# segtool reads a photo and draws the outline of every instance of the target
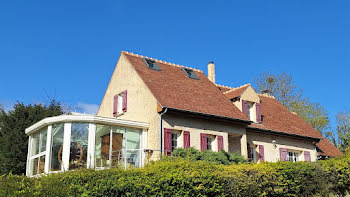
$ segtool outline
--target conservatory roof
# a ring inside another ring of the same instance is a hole
[[[146,129],[150,128],[148,123],[133,121],[120,119],[97,116],[84,114],[71,114],[73,115],[68,114],[64,114],[62,115],[53,117],[49,117],[42,120],[25,129],[25,134],[29,135],[48,125],[67,122],[75,122],[94,123],[105,124],[119,126],[131,127],[134,128]]]

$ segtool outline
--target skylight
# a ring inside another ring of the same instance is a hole
[[[188,77],[194,79],[199,80],[198,76],[197,76],[193,70],[186,68],[182,68],[182,69],[186,74]]]
[[[146,64],[149,68],[154,70],[161,71],[161,69],[160,68],[154,60],[143,58],[145,59],[143,59]]]

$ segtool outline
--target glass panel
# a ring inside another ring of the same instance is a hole
[[[122,151],[125,149],[126,140],[125,142],[125,128],[117,127],[112,127],[112,161],[111,166],[114,167],[122,165],[122,164],[124,161],[125,152]]]
[[[57,171],[61,170],[62,159],[63,143],[64,128],[64,124],[55,124],[57,125],[53,125],[52,132],[52,145],[51,164],[51,171]]]
[[[31,174],[35,175],[38,174],[38,162],[39,158],[36,158],[32,160],[32,171],[33,173]]]
[[[40,135],[40,133],[37,133],[33,135],[32,142],[32,156],[33,156],[39,153],[39,145],[40,139],[39,141]]]
[[[89,125],[88,123],[87,123],[74,123],[72,124],[71,135],[70,152],[69,163],[69,169],[84,168],[86,168],[87,160],[88,137]]]
[[[40,142],[41,140],[40,148],[40,152],[42,152],[46,151],[46,147],[47,135],[47,131],[46,129],[42,131],[41,134],[41,138]]]
[[[139,167],[140,161],[140,151],[136,149],[140,149],[140,141],[141,133],[139,129],[134,129],[128,128],[126,129],[127,133],[127,141],[126,162],[127,162],[126,167],[132,166],[137,167]],[[177,141],[177,133],[174,133],[174,136]]]
[[[39,166],[39,173],[44,173],[45,161],[45,155],[40,157]]]
[[[140,147],[140,130],[138,129],[134,129],[128,128],[126,129],[127,133],[127,149],[139,149]]]
[[[96,125],[96,129],[95,148],[95,167],[108,167],[109,165],[109,159],[110,139],[110,126],[100,125]]]

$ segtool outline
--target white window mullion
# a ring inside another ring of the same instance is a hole
[[[32,138],[34,137],[30,136],[29,135],[28,146],[27,160],[26,171],[26,176],[29,176],[33,174],[32,170],[31,159],[31,155],[32,149],[31,151],[32,145],[31,147],[32,142]]]
[[[46,147],[45,164],[44,172],[47,173],[50,171],[51,159],[51,146],[52,142],[51,144],[52,138],[52,125],[49,125],[48,128],[47,132]]]
[[[127,133],[126,128],[124,128],[125,138],[125,152],[124,156],[125,154],[124,159],[124,169],[126,169],[126,165],[127,153],[128,153],[127,150],[127,141],[128,143],[127,138]]]
[[[111,168],[112,162],[111,163],[112,159],[112,149],[113,151],[112,146],[112,140],[113,142],[112,138],[113,136],[112,127],[110,127],[110,140],[109,155],[109,168]]]
[[[90,123],[89,126],[88,143],[87,160],[87,168],[94,168],[95,164],[94,165],[95,145],[95,138],[96,124],[94,124]]]
[[[62,171],[67,171],[69,169],[69,165],[70,149],[71,127],[71,123],[65,123],[64,126],[64,133],[62,157],[62,167],[61,165]]]

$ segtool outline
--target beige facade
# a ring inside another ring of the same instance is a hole
[[[127,90],[127,111],[123,114],[117,117],[119,119],[131,120],[149,123],[150,125],[147,136],[147,148],[152,149],[159,149],[159,143],[154,143],[155,139],[159,139],[159,131],[158,127],[159,123],[159,116],[157,112],[157,101],[136,71],[133,67],[128,61],[123,53],[122,53],[119,59],[112,76],[102,101],[97,114],[98,116],[109,117],[113,117],[113,99],[115,95]]]
[[[280,136],[264,133],[259,133],[247,131],[247,144],[256,146],[256,155],[259,155],[258,145],[264,145],[264,153],[265,161],[272,162],[276,162],[280,160],[280,148],[285,148],[289,151],[293,152],[297,152],[299,155],[299,161],[304,161],[304,151],[310,151],[311,161],[317,161],[317,153],[314,145],[311,141],[289,137]]]
[[[246,148],[242,148],[241,146],[246,147],[246,136],[245,127],[235,124],[219,121],[210,121],[203,119],[181,116],[175,115],[165,114],[163,118],[163,128],[167,128],[179,131],[190,131],[190,136],[191,146],[199,150],[201,146],[200,139],[200,134],[203,133],[214,137],[214,142],[212,143],[213,151],[217,151],[218,149],[217,136],[223,136],[224,151],[229,151],[229,135],[239,136],[239,140],[236,144],[236,150],[233,152],[238,152],[245,156],[247,156]],[[182,141],[183,137],[181,132],[180,141],[180,147],[183,147]]]

